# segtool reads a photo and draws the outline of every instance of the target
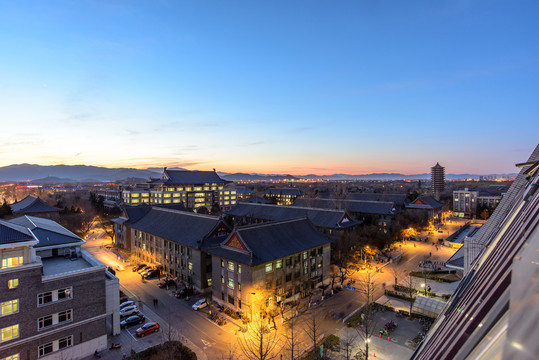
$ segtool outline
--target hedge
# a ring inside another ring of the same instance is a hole
[[[413,298],[403,295],[399,294],[399,293],[388,290],[385,290],[385,295],[404,300],[412,302],[416,299],[412,297]]]

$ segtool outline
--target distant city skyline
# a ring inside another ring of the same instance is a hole
[[[537,144],[539,129],[539,51],[536,16],[539,3],[532,1],[471,1],[353,2],[336,5],[313,0],[307,3],[276,1],[269,3],[235,2],[110,2],[102,1],[53,2],[13,2],[0,0],[0,41],[4,46],[0,59],[0,166],[24,163],[47,165],[67,164],[143,168],[164,166],[230,172],[305,175],[392,173],[412,174],[427,173],[438,161],[449,173],[498,174],[518,172],[513,164],[525,161]]]

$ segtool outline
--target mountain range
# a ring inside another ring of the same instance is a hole
[[[139,182],[144,181],[151,177],[156,178],[162,174],[162,168],[135,169],[131,168],[110,168],[82,165],[54,165],[46,166],[31,164],[18,164],[0,167],[0,182],[29,182],[39,184],[83,182],[93,183],[98,182],[134,180]],[[357,175],[347,174],[317,175],[313,174],[294,176],[286,174],[277,174],[235,173],[217,172],[223,179],[231,181],[275,181],[305,179],[314,180],[318,179],[327,180],[430,180],[430,173],[408,175],[397,173],[378,173]],[[446,174],[446,179],[452,180],[477,178],[481,175],[475,174]],[[490,174],[482,176],[504,176],[509,177],[516,176],[516,174]],[[186,170],[181,168],[174,169]]]

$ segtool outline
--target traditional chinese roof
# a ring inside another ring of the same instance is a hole
[[[220,176],[214,171],[199,171],[177,170],[168,170],[165,168],[159,180],[152,181],[152,184],[159,184],[159,183],[172,185],[176,184],[180,185],[189,184],[221,183],[222,184],[231,182],[218,177]]]
[[[415,209],[438,209],[443,208],[444,204],[436,200],[431,196],[421,196],[416,199],[412,202],[410,204],[406,205],[406,208]]]
[[[145,215],[154,207],[158,207],[175,210],[182,211],[188,211],[182,203],[175,203],[173,204],[167,204],[151,205],[143,204],[135,206],[131,206],[125,205],[122,208],[122,215],[117,218],[111,219],[111,223],[112,222],[119,224],[128,224],[133,223],[137,221]]]
[[[13,243],[24,242],[28,241],[35,240],[33,236],[29,230],[25,227],[2,220],[0,220],[0,244],[8,244]]]
[[[406,194],[397,194],[375,193],[350,193],[347,197],[348,200],[372,201],[385,202],[392,202],[399,206],[405,205],[406,201]]]
[[[305,198],[299,198],[294,202],[294,206],[296,206],[331,209],[343,209],[351,213],[369,214],[378,215],[394,215],[401,212],[399,208],[392,202],[367,201],[353,200],[329,199]]]
[[[264,204],[270,204],[272,203],[268,200],[261,197],[256,196],[244,201],[245,202],[249,203]]]
[[[324,228],[337,229],[358,225],[358,221],[353,221],[349,215],[343,210],[335,210],[294,206],[284,206],[261,204],[257,204],[240,202],[234,207],[226,213],[233,216],[250,218],[268,221],[279,221],[305,217],[309,218],[315,226]]]
[[[303,218],[276,222],[272,222],[261,224],[250,225],[236,228],[218,247],[207,248],[206,251],[216,256],[251,266],[255,266],[261,264],[298,253],[330,243],[332,241],[320,233],[308,219]]]
[[[29,195],[20,201],[12,204],[10,206],[14,214],[24,214],[37,213],[54,212],[58,212],[62,210],[62,209],[52,206],[48,204],[39,198],[33,195]]]
[[[58,245],[72,244],[81,244],[85,242],[81,238],[54,221],[47,219],[25,215],[20,217],[9,220],[9,222],[28,229],[40,243],[34,246],[36,248]]]
[[[299,196],[303,195],[303,193],[300,189],[294,188],[268,188],[264,193],[264,194],[269,195],[284,195]]]
[[[220,217],[158,207],[152,207],[148,212],[135,222],[130,224],[128,227],[193,248],[199,248],[205,238],[210,237],[219,224],[225,226]]]

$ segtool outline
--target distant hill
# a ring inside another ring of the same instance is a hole
[[[58,184],[62,183],[64,184],[69,183],[73,183],[77,182],[76,180],[65,178],[61,178],[53,176],[49,176],[44,178],[31,180],[30,182],[34,184]],[[84,181],[87,182],[89,181]]]
[[[89,179],[94,179],[97,181],[112,181],[121,180],[130,177],[142,178],[146,179],[150,177],[159,177],[161,173],[145,170],[126,168],[107,168],[94,166],[78,165],[64,165],[44,166],[32,164],[19,164],[0,167],[0,182],[15,181],[29,181],[35,179],[51,179],[55,177],[61,179],[66,179],[78,182],[84,182]]]
[[[135,182],[139,183],[147,181],[150,177],[157,178],[161,175],[163,168],[136,169],[130,168],[109,168],[81,165],[65,165],[45,166],[29,164],[19,164],[0,167],[0,182],[21,181],[30,181],[43,184],[56,183],[89,182],[123,181],[127,183]],[[314,174],[293,176],[286,174],[229,173],[223,172],[218,172],[219,176],[228,181],[276,181],[306,179],[314,180],[318,179],[331,180],[430,180],[430,173],[416,174],[407,175],[398,173],[377,173],[357,175],[345,174],[319,175]],[[474,174],[446,174],[446,179],[450,180],[467,179],[478,179],[480,175]],[[485,176],[516,176],[516,174],[490,174]],[[187,170],[182,168],[169,168],[172,169]]]

